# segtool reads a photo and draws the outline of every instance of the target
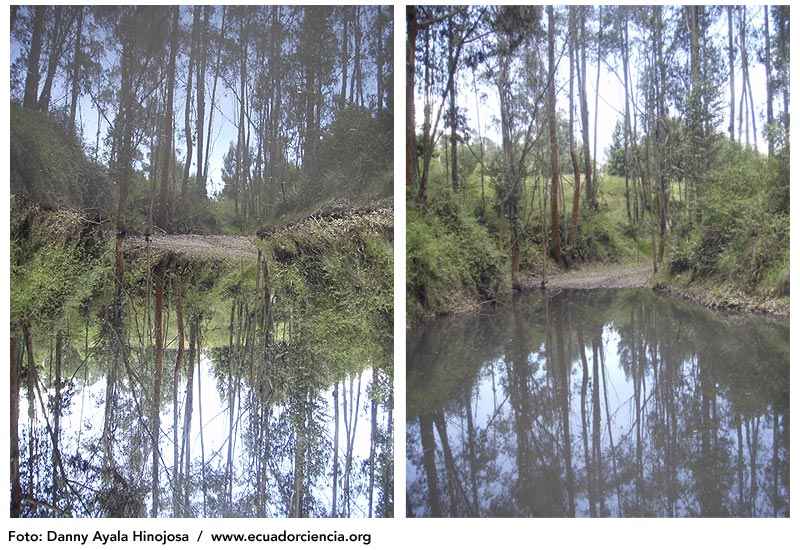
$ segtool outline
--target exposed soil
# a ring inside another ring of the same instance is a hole
[[[231,260],[244,259],[248,260],[257,258],[256,237],[182,234],[176,235],[150,236],[149,245],[153,252],[168,252],[184,257],[203,260],[210,259],[226,259]],[[147,238],[138,236],[126,238],[126,246],[129,251],[144,251],[148,245]]]
[[[652,286],[652,265],[645,263],[631,265],[627,264],[589,264],[574,270],[551,273],[547,274],[545,287],[549,289],[586,289],[619,288],[640,288]],[[527,274],[520,282],[522,289],[527,290],[541,287],[541,275]]]
[[[277,239],[284,236],[307,237],[322,235],[329,238],[343,238],[353,227],[366,227],[391,235],[393,212],[391,208],[379,204],[361,208],[341,207],[322,209],[298,221],[285,224],[278,224],[259,230],[256,235],[250,236],[175,234],[145,236],[129,236],[126,240],[126,247],[129,252],[142,253],[149,246],[152,253],[170,253],[186,258],[201,260],[215,259],[232,260],[256,260],[258,253],[256,242],[260,239]]]
[[[788,297],[764,297],[749,295],[735,289],[714,287],[709,285],[682,285],[659,283],[653,287],[655,291],[692,302],[715,310],[742,313],[751,313],[762,314],[781,319],[788,319],[790,312],[790,302]]]

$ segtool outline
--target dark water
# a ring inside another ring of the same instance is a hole
[[[789,516],[789,324],[756,317],[729,317],[643,290],[565,291],[545,301],[538,295],[521,298],[508,307],[470,316],[433,321],[409,335],[407,381],[407,512],[409,516],[706,516]]]

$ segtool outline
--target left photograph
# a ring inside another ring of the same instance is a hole
[[[391,517],[393,513],[393,141],[393,6],[36,6],[10,6],[10,481],[11,517]]]

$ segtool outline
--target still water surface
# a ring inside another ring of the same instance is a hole
[[[789,516],[789,324],[760,317],[726,316],[645,290],[564,291],[545,300],[538,294],[519,298],[506,308],[433,321],[409,334],[407,353],[407,512],[408,516],[506,517],[555,516]]]
[[[138,350],[131,340],[126,367],[117,373],[113,393],[109,395],[109,379],[114,361],[111,353],[99,346],[84,351],[65,346],[59,414],[55,416],[55,385],[50,362],[46,358],[33,391],[23,386],[20,396],[20,452],[23,516],[142,517],[152,515],[153,460],[158,467],[159,516],[206,517],[265,517],[290,515],[293,506],[302,506],[303,516],[365,517],[383,514],[384,495],[392,489],[388,478],[392,465],[387,405],[376,402],[377,385],[386,386],[385,373],[366,366],[360,371],[332,376],[323,364],[289,365],[277,359],[272,363],[237,364],[228,348],[204,346],[179,373],[174,394],[172,377],[176,351],[167,348],[160,411],[159,448],[153,449],[151,429],[151,349]],[[54,439],[59,452],[53,452]]]

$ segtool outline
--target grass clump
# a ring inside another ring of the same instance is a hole
[[[435,314],[448,313],[457,308],[459,298],[470,300],[491,300],[508,287],[508,261],[486,228],[467,212],[446,189],[440,189],[431,199],[425,210],[410,204],[407,213],[407,308],[409,319],[419,318],[425,311]]]
[[[721,152],[721,158],[708,173],[702,184],[696,215],[686,214],[673,233],[669,269],[672,276],[681,275],[691,281],[715,281],[741,290],[749,294],[777,297],[789,295],[789,240],[788,173],[783,170],[780,158],[771,159],[729,143]]]

